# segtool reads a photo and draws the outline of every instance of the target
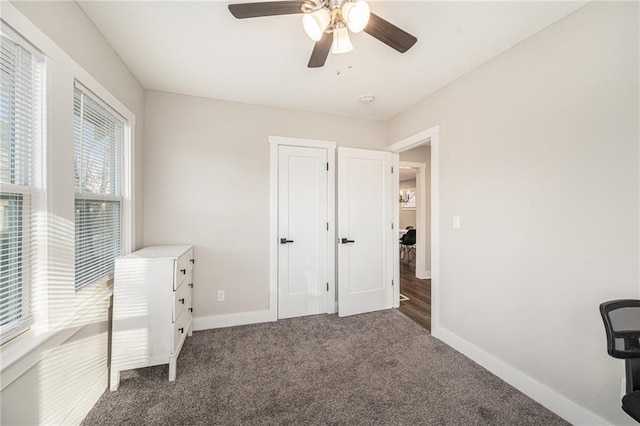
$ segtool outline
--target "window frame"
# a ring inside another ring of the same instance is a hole
[[[88,192],[77,192],[74,181],[74,206],[77,199],[92,201],[119,201],[120,229],[120,255],[130,253],[134,244],[134,236],[131,231],[133,215],[131,195],[132,191],[131,180],[133,166],[132,147],[133,127],[129,119],[105,102],[99,96],[76,79],[74,80],[73,97],[75,103],[75,91],[79,90],[86,96],[120,120],[123,124],[122,159],[120,181],[116,183],[120,191],[120,195],[104,194],[95,194]],[[114,273],[113,272],[80,287],[74,282],[76,295],[93,287],[109,286],[113,283]],[[75,133],[74,135],[74,157],[75,155]],[[77,231],[74,226],[74,236]],[[74,160],[74,171],[76,165]]]
[[[32,272],[42,260],[31,247],[36,245],[32,240],[37,231],[37,227],[32,218],[36,213],[39,206],[35,197],[37,187],[42,185],[42,174],[36,169],[42,162],[44,138],[47,109],[47,96],[48,88],[46,80],[48,69],[46,55],[38,49],[26,38],[0,20],[0,33],[17,44],[31,55],[31,61],[35,74],[30,82],[33,100],[31,105],[32,137],[29,143],[30,154],[27,166],[28,184],[12,183],[0,183],[0,194],[13,194],[22,196],[21,211],[22,230],[20,254],[21,258],[21,318],[0,327],[0,346],[18,337],[30,329],[34,323],[33,306],[32,300],[34,281]]]
[[[36,165],[43,186],[33,187],[32,202],[38,205],[37,225],[46,235],[30,248],[37,249],[48,260],[42,265],[38,265],[38,286],[31,286],[31,299],[37,298],[36,314],[31,329],[8,342],[0,346],[0,369],[3,379],[0,383],[0,389],[6,388],[18,377],[34,366],[41,355],[55,342],[71,337],[80,319],[112,294],[108,286],[92,286],[92,290],[75,293],[73,280],[57,275],[59,264],[71,265],[69,272],[73,275],[73,251],[59,244],[55,233],[70,226],[69,221],[73,222],[74,196],[73,165],[73,83],[78,81],[127,120],[130,125],[126,134],[122,227],[123,253],[128,254],[136,244],[137,230],[135,225],[136,211],[135,205],[137,193],[134,176],[141,176],[142,170],[135,175],[137,122],[136,116],[113,92],[132,105],[138,106],[138,98],[129,98],[126,90],[118,91],[115,84],[111,86],[113,93],[16,8],[13,4],[6,2],[2,5],[1,27],[11,29],[44,55],[44,121],[42,125],[42,144],[37,148],[41,164]],[[62,285],[53,289],[39,283],[52,274],[59,280],[63,280]]]
[[[12,340],[29,329],[33,324],[31,296],[32,277],[31,272],[33,262],[30,258],[31,248],[32,228],[31,217],[33,204],[31,200],[33,192],[31,186],[1,183],[0,186],[0,193],[13,194],[18,194],[22,196],[22,224],[21,255],[22,266],[21,319],[0,327],[0,345]]]

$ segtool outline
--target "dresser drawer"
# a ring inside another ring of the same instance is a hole
[[[176,264],[176,277],[174,281],[174,291],[183,284],[191,274],[193,267],[193,249],[189,249],[189,250],[177,259]]]
[[[172,345],[172,353],[175,353],[182,340],[186,337],[187,333],[187,328],[191,315],[190,311],[187,309],[183,309],[179,316],[174,324],[173,340]],[[191,303],[189,299],[188,303]]]
[[[184,281],[180,286],[174,293],[174,303],[172,315],[172,321],[176,323],[176,320],[184,309],[188,308],[187,303],[191,296],[191,292],[190,281]],[[190,279],[191,274],[189,274],[188,277]]]

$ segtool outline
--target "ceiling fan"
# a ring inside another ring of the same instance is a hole
[[[308,64],[309,68],[323,67],[330,52],[336,54],[351,51],[353,47],[349,38],[349,30],[353,33],[363,31],[403,54],[417,42],[417,38],[371,12],[368,4],[363,0],[306,0],[304,1],[275,1],[229,4],[229,9],[232,15],[238,19],[303,13],[303,24],[305,31],[310,38],[316,42]]]

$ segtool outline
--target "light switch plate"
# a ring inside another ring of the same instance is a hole
[[[461,225],[460,224],[460,216],[453,216],[452,224],[452,228],[455,229],[460,229]]]

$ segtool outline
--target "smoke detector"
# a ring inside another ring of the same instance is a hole
[[[360,102],[363,104],[369,104],[373,102],[374,101],[374,97],[370,95],[365,95],[360,98]]]

